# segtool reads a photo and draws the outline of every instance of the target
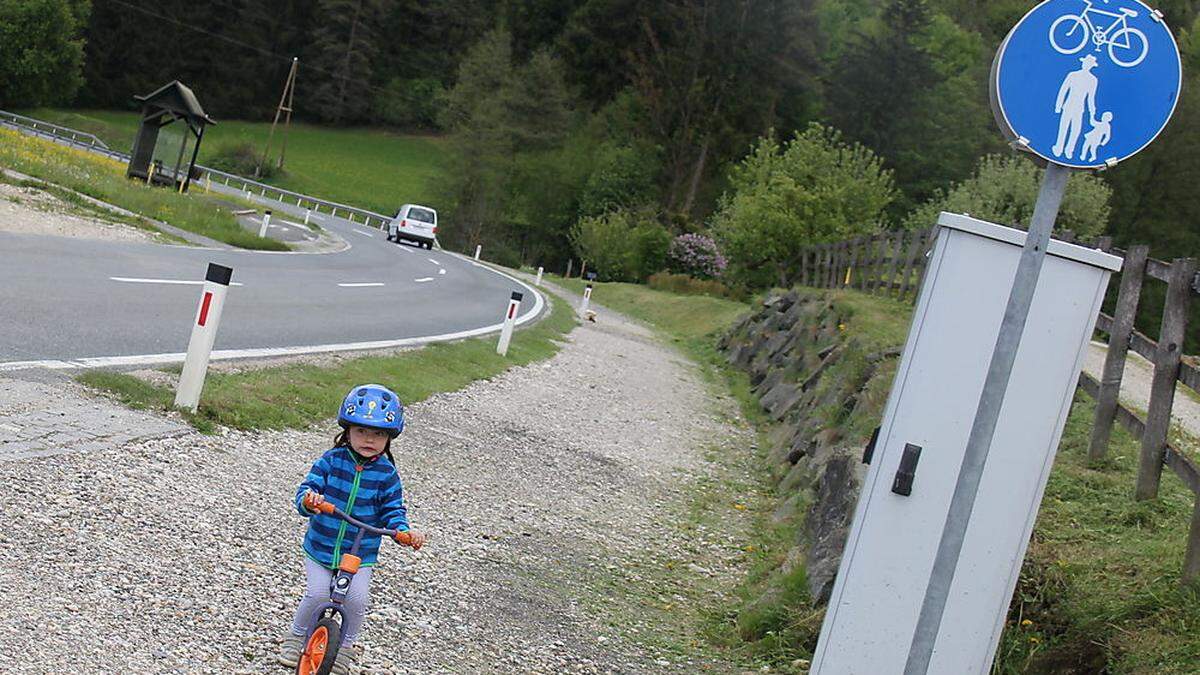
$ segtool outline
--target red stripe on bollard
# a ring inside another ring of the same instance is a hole
[[[515,310],[517,306],[515,303],[511,303],[507,317],[507,318],[512,319],[514,316]]]
[[[213,293],[206,291],[203,298],[202,305],[198,322],[198,326],[205,326],[208,313]]]

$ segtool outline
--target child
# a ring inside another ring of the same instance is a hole
[[[1092,129],[1084,135],[1085,140],[1080,157],[1083,161],[1094,161],[1097,157],[1097,150],[1111,139],[1111,124],[1113,117],[1112,112],[1104,112],[1099,120],[1091,119]]]
[[[413,549],[419,549],[427,539],[424,534],[408,527],[401,483],[390,452],[391,441],[404,429],[403,406],[395,393],[380,385],[367,384],[353,388],[343,401],[337,420],[343,431],[335,437],[334,446],[315,462],[293,498],[297,510],[310,520],[303,546],[307,579],[305,595],[299,605],[291,628],[285,636],[278,659],[281,664],[295,668],[302,653],[314,610],[328,600],[331,580],[337,569],[342,555],[351,548],[357,529],[331,515],[313,513],[303,505],[303,498],[310,493],[313,504],[328,501],[359,520],[380,528],[410,533]],[[368,605],[368,587],[380,544],[380,536],[364,534],[360,547],[361,567],[353,579],[344,604],[343,641],[332,672],[336,675],[346,675],[353,666],[350,647],[359,634]]]

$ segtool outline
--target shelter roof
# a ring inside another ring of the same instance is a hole
[[[191,89],[176,79],[153,92],[144,96],[133,96],[136,100],[183,116],[194,122],[206,124],[216,124],[215,120],[211,119],[203,110]]]

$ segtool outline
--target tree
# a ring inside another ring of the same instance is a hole
[[[90,3],[85,0],[0,0],[0,105],[11,107],[53,105],[71,102],[83,81],[81,72],[84,52],[84,41],[80,36],[90,10]]]
[[[892,175],[873,152],[858,144],[847,144],[836,130],[815,123],[781,147],[772,134],[759,140],[748,156],[731,170],[730,182],[733,192],[725,194],[713,219],[713,230],[730,262],[729,276],[750,286],[791,285],[798,275],[801,249],[816,243],[835,241],[881,229],[884,211],[896,195]]]
[[[314,110],[321,119],[335,123],[358,122],[367,119],[373,97],[371,79],[372,65],[379,50],[380,37],[378,27],[390,9],[393,0],[319,0],[317,25],[313,33],[314,54],[311,60],[313,69],[324,75],[316,84],[309,99]]]
[[[847,137],[871,148],[893,168],[902,197],[893,205],[892,216],[898,217],[929,198],[937,188],[968,175],[977,157],[1002,147],[994,130],[986,93],[987,57],[979,36],[960,29],[952,20],[932,12],[926,0],[889,0],[877,21],[865,23],[834,66],[827,83],[827,116]]]
[[[1027,157],[1018,155],[989,155],[980,160],[974,175],[946,190],[940,191],[925,204],[912,212],[904,222],[906,228],[928,228],[934,225],[940,212],[964,213],[977,218],[1016,228],[1028,229],[1044,172]],[[1080,237],[1090,238],[1104,233],[1109,218],[1111,190],[1099,177],[1077,172],[1072,174],[1056,220],[1057,230],[1070,230]]]

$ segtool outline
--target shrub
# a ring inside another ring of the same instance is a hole
[[[444,91],[440,82],[435,78],[421,78],[409,79],[393,78],[379,90],[372,102],[372,113],[375,118],[387,124],[407,129],[438,129],[437,119]]]
[[[966,214],[1003,225],[1027,229],[1039,191],[1043,170],[1023,156],[988,155],[980,160],[973,176],[954,186],[948,191],[941,191],[923,205],[913,210],[904,221],[905,228],[932,228],[940,211]],[[1056,221],[1056,228],[1070,230],[1085,238],[1101,234],[1106,227],[1110,211],[1109,203],[1112,191],[1098,176],[1074,172],[1070,179]]]
[[[218,146],[214,154],[204,159],[203,164],[210,168],[249,178],[254,177],[255,171],[262,156],[252,143],[244,141],[236,143]],[[262,179],[269,179],[280,173],[275,164],[269,159],[262,167],[258,177]]]
[[[579,196],[579,213],[585,216],[596,216],[613,210],[647,202],[653,199],[655,186],[654,180],[658,169],[656,155],[649,149],[606,142],[600,146],[596,152],[595,165]]]
[[[749,155],[730,172],[731,192],[721,198],[712,229],[729,261],[729,274],[736,281],[756,287],[792,284],[798,274],[801,249],[814,243],[834,241],[879,230],[884,210],[896,195],[891,171],[884,168],[881,159],[862,145],[844,143],[838,131],[815,123],[781,147],[772,134],[760,139]]]
[[[570,240],[577,254],[589,263],[589,268],[596,271],[599,279],[606,281],[640,281],[664,267],[671,238],[665,227],[648,211],[637,212],[621,209],[599,216],[581,218],[571,229]]]
[[[748,295],[743,288],[732,288],[718,281],[709,279],[700,279],[684,274],[674,274],[666,271],[653,274],[649,276],[647,282],[650,287],[659,290],[684,295],[698,295],[727,298],[737,301],[744,301]]]
[[[673,238],[668,251],[668,257],[672,271],[704,279],[720,278],[727,265],[727,261],[721,253],[716,242],[712,238],[697,234],[684,234]]]

